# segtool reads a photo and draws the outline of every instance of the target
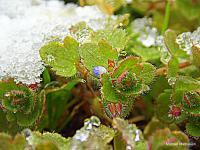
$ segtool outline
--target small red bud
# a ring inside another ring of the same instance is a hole
[[[28,87],[33,90],[37,90],[39,88],[39,84],[37,83],[33,83],[35,84],[30,84]]]
[[[169,116],[175,118],[179,117],[181,114],[181,108],[177,106],[173,105],[173,107],[172,105],[169,112]]]

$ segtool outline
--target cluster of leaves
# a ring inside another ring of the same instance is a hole
[[[157,99],[157,108],[163,108],[161,109],[157,109],[156,111],[157,115],[162,121],[170,123],[175,122],[177,123],[186,120],[188,120],[186,127],[188,133],[194,136],[199,136],[200,134],[198,133],[199,129],[198,128],[200,124],[199,120],[200,110],[200,94],[199,96],[200,83],[199,81],[193,78],[180,73],[179,74],[180,70],[179,66],[181,59],[187,58],[187,56],[181,51],[176,43],[175,44],[176,35],[174,31],[168,30],[165,34],[165,42],[169,51],[171,55],[171,59],[168,63],[167,75],[168,81],[171,86],[171,89],[165,89],[164,92],[159,95]],[[199,56],[197,55],[193,55],[193,60],[197,58],[194,58]],[[192,64],[196,65],[196,62]]]
[[[154,149],[166,148],[167,146],[164,144],[180,144],[183,142],[188,142],[188,139],[186,135],[178,131],[172,131],[168,128],[165,128],[154,133],[155,135],[149,141],[150,143],[144,139],[142,132],[133,124],[130,124],[126,121],[117,117],[113,121],[113,129],[105,126],[101,124],[99,119],[95,115],[90,118],[85,120],[84,126],[79,130],[77,130],[75,135],[70,138],[65,138],[60,135],[56,133],[52,133],[46,132],[42,134],[38,132],[33,132],[28,129],[23,130],[21,134],[17,134],[13,139],[10,135],[3,133],[0,134],[0,140],[1,148],[4,149],[14,150],[16,149],[20,150],[25,149],[33,149],[42,150],[48,148],[48,149],[73,150],[78,149],[82,150],[87,149],[93,149],[112,150],[110,143],[114,139],[114,149],[119,150],[128,148],[131,149],[138,149],[143,150],[147,149],[148,145]],[[186,149],[187,146],[182,145],[179,149]],[[153,129],[149,130],[150,126],[147,132],[153,132]],[[168,146],[173,149],[175,146]]]
[[[27,87],[23,85],[17,85],[12,81],[9,81],[5,82],[0,82],[0,90],[1,108],[1,113],[5,112],[6,113],[6,117],[9,122],[16,122],[18,125],[23,126],[28,126],[32,125],[36,121],[40,114],[42,109],[42,105],[44,100],[43,97],[45,95],[41,95],[44,93],[37,94]]]
[[[97,3],[100,8],[109,14],[116,13],[124,13],[137,14],[133,17],[143,16],[145,14],[153,17],[153,23],[159,30],[163,32],[164,41],[167,51],[160,51],[159,47],[153,46],[147,48],[142,43],[137,40],[138,35],[132,32],[129,22],[132,18],[128,19],[128,15],[119,16],[115,19],[110,18],[105,26],[105,29],[94,31],[83,22],[76,24],[70,28],[71,36],[67,36],[62,42],[53,41],[43,46],[40,50],[40,56],[46,65],[46,69],[43,74],[43,81],[40,88],[35,91],[24,85],[14,83],[13,81],[0,81],[0,131],[15,133],[27,127],[32,129],[43,130],[45,127],[52,131],[56,130],[61,131],[72,119],[71,115],[66,120],[62,118],[70,113],[69,107],[77,103],[76,98],[72,97],[71,89],[80,82],[84,83],[90,89],[94,96],[93,101],[99,100],[104,109],[105,113],[109,118],[100,114],[101,117],[108,120],[112,119],[112,129],[100,124],[98,118],[93,117],[86,121],[83,128],[77,131],[75,135],[71,138],[66,139],[55,133],[24,132],[25,136],[20,134],[14,138],[4,133],[0,135],[0,144],[11,149],[29,147],[38,149],[42,149],[47,146],[53,149],[87,149],[91,148],[106,149],[112,149],[111,142],[112,140],[116,150],[127,149],[170,149],[175,149],[174,145],[182,143],[188,143],[189,139],[183,132],[179,131],[179,127],[184,128],[190,136],[196,137],[200,137],[200,81],[200,64],[199,47],[193,45],[191,55],[189,55],[176,44],[177,33],[182,31],[195,29],[199,24],[199,1],[176,0],[175,2],[168,1],[168,6],[166,10],[167,15],[163,17],[163,10],[162,6],[165,6],[165,1],[154,1],[142,2],[138,0],[134,0],[134,3],[128,5],[122,0],[117,1],[97,0],[92,1],[88,0],[79,0],[82,5]],[[145,108],[142,113],[148,121],[153,118],[144,129],[144,135],[135,125],[121,119],[128,116],[132,110],[136,98],[143,102]],[[167,63],[163,64],[162,55],[169,55]],[[177,149],[187,149],[187,146],[183,144]],[[95,105],[95,111],[99,110],[100,105]],[[169,28],[174,30],[165,30],[170,21]],[[78,104],[72,112],[80,108]],[[168,21],[169,13],[173,14]],[[188,23],[181,23],[186,20]],[[163,26],[160,22],[165,22]],[[45,110],[48,114],[43,114]],[[12,127],[13,131],[9,131]],[[170,11],[170,6],[173,6]]]
[[[53,42],[50,43],[41,48],[40,52],[41,56],[45,63],[52,67],[52,68],[58,75],[66,77],[71,77],[75,75],[78,71],[83,73],[83,69],[80,67],[82,64],[88,75],[95,78],[100,81],[101,87],[101,91],[102,103],[108,116],[112,118],[117,116],[124,117],[128,115],[131,110],[135,97],[138,96],[149,89],[149,85],[152,81],[155,75],[155,67],[149,63],[145,62],[144,63],[140,57],[127,57],[123,60],[120,56],[121,51],[124,49],[127,43],[128,37],[125,30],[117,27],[109,31],[110,28],[104,30],[100,30],[95,32],[89,29],[85,24],[81,23],[70,28],[74,35],[77,35],[76,32],[80,32],[85,29],[87,29],[88,33],[85,41],[81,40],[83,43],[78,42],[71,37],[66,37],[63,43]],[[77,40],[79,41],[81,37],[76,36]],[[102,69],[106,71],[101,73]]]

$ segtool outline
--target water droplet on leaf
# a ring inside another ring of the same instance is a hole
[[[171,86],[175,84],[176,80],[176,77],[170,77],[168,80],[169,85],[171,85]]]

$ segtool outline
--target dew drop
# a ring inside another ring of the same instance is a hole
[[[176,80],[176,77],[170,77],[168,80],[169,85],[171,85],[171,86],[175,84]]]
[[[135,142],[141,141],[140,140],[140,132],[141,131],[137,130],[134,132],[136,133]]]
[[[55,57],[52,55],[47,55],[47,61],[50,62],[55,61]]]
[[[132,147],[129,145],[127,145],[126,148],[126,150],[132,150]]]
[[[31,135],[32,134],[30,129],[24,129],[22,132],[26,138],[30,137]]]
[[[25,136],[26,140],[29,145],[32,145],[32,131],[31,130],[27,128],[28,129],[24,129],[22,132],[23,135]]]

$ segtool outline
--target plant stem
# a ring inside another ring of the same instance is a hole
[[[167,2],[165,10],[165,15],[163,24],[162,29],[161,35],[162,33],[162,36],[168,27],[170,15],[170,8],[171,10],[170,5],[170,0],[167,0]]]
[[[167,71],[167,67],[160,67],[162,68],[158,68],[156,71],[156,75],[166,75]],[[192,63],[190,62],[182,62],[184,63],[180,63],[179,66],[180,69],[190,66]]]

